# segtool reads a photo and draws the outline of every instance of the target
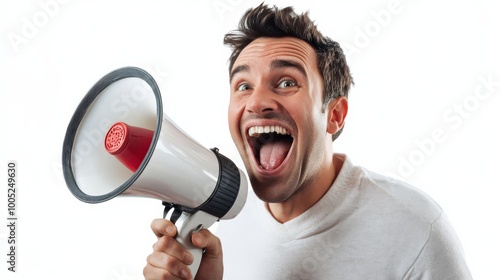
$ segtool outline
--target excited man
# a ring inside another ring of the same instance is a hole
[[[229,275],[229,279],[467,279],[471,278],[458,240],[442,209],[427,195],[404,183],[372,172],[352,164],[347,155],[334,153],[332,143],[341,133],[348,110],[348,93],[353,80],[339,44],[320,33],[307,14],[298,15],[290,7],[281,9],[261,5],[244,13],[238,30],[226,34],[224,41],[233,51],[230,58],[229,73],[231,94],[228,113],[231,136],[244,162],[254,192],[264,203],[257,214],[258,220],[248,222],[260,227],[244,229],[232,235],[241,236],[240,243],[224,247],[224,257],[237,258],[242,263],[237,269],[239,275]],[[194,277],[186,266],[192,262],[192,256],[175,241],[175,226],[167,220],[159,219],[152,222],[152,228],[158,239],[144,269],[145,279],[178,279]],[[205,251],[196,279],[223,279],[222,241],[205,229],[192,235],[192,243]]]

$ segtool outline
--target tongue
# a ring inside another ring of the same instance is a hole
[[[260,163],[263,168],[267,170],[272,170],[278,168],[284,160],[290,148],[291,144],[289,141],[273,141],[264,144],[260,150]]]

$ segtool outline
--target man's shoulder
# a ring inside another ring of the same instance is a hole
[[[419,217],[430,223],[435,221],[443,211],[439,204],[429,195],[417,187],[399,179],[378,173],[364,167],[355,165],[346,157],[346,168],[348,180],[351,184],[351,195],[357,197],[358,202],[365,206],[372,207],[374,211],[378,209],[384,211],[388,210],[398,212],[402,215],[404,214],[414,216],[415,218]]]
[[[423,218],[432,224],[440,215],[443,211],[439,204],[429,195],[417,187],[410,184],[404,181],[374,172],[365,170],[366,174],[362,181],[362,187],[367,188],[373,188],[375,192],[381,192],[380,198],[389,203],[393,203],[403,210]]]

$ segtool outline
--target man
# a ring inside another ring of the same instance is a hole
[[[231,136],[244,162],[254,192],[264,203],[257,215],[260,220],[248,222],[257,227],[244,229],[233,235],[242,236],[239,242],[225,247],[233,250],[224,251],[224,258],[237,258],[241,263],[237,275],[228,275],[230,279],[471,279],[460,244],[442,210],[432,199],[407,184],[374,173],[351,163],[348,156],[334,153],[332,143],[342,131],[348,109],[348,94],[352,79],[342,51],[338,44],[320,33],[307,14],[298,15],[290,8],[267,7],[263,4],[246,12],[240,22],[239,29],[225,35],[224,43],[232,48],[229,69],[231,94],[228,113]],[[151,226],[158,239],[144,269],[145,279],[187,279],[193,277],[187,267],[193,259],[173,238],[176,232],[175,228],[168,220],[154,220]],[[206,229],[192,235],[193,245],[206,249],[196,279],[223,279],[222,242]]]

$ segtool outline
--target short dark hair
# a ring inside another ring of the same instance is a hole
[[[324,82],[323,97],[323,109],[326,109],[329,102],[341,96],[347,97],[351,84],[354,84],[344,53],[339,44],[328,37],[322,35],[315,24],[309,17],[308,12],[300,14],[295,13],[293,7],[287,7],[280,9],[277,6],[269,7],[263,3],[258,6],[247,10],[242,17],[236,30],[227,33],[224,37],[224,45],[229,46],[232,51],[229,60],[229,71],[230,73],[237,58],[244,48],[257,38],[262,37],[272,37],[276,38],[287,37],[294,37],[302,40],[308,43],[316,51],[318,60],[318,68],[323,77]],[[343,129],[343,126],[338,132],[333,135],[332,141],[336,139]]]

